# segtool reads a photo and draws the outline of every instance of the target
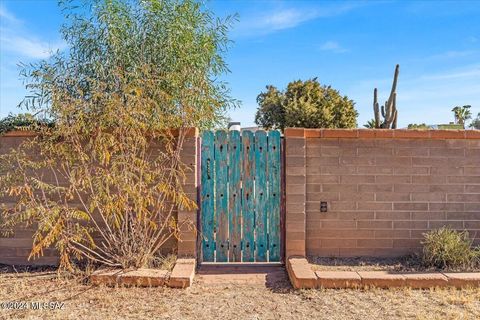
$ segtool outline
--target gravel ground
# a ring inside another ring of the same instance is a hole
[[[55,272],[45,271],[19,273],[11,272],[0,273],[0,302],[17,301],[63,302],[63,310],[34,310],[30,308],[26,310],[0,310],[0,319],[190,319],[372,319],[480,319],[480,289],[456,290],[452,289],[436,290],[335,290],[292,290],[286,277],[272,284],[263,285],[255,284],[207,284],[198,279],[191,288],[184,290],[164,288],[114,288],[90,286],[79,278],[58,277]]]

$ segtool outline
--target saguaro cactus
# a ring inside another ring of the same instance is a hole
[[[397,117],[398,113],[396,107],[396,90],[397,82],[399,71],[399,66],[397,63],[395,70],[393,82],[391,92],[389,97],[385,104],[379,108],[377,93],[377,88],[374,89],[374,103],[373,103],[375,119],[375,128],[388,128],[395,129],[397,126]],[[383,120],[382,122],[380,119],[380,109]]]

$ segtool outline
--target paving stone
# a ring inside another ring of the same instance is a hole
[[[235,286],[240,285],[259,286],[274,287],[284,285],[289,282],[284,267],[279,265],[256,265],[258,264],[234,266],[236,265],[212,265],[202,264],[199,268],[196,276],[195,277],[195,282],[202,285],[213,286]]]
[[[405,277],[407,286],[413,288],[417,288],[422,289],[436,287],[443,287],[448,285],[448,278],[444,275],[440,273],[433,272],[431,273],[407,273],[403,274]]]
[[[168,271],[164,270],[141,268],[136,270],[108,269],[103,269],[95,271],[90,277],[90,281],[94,284],[102,284],[110,286],[121,285],[130,286],[151,287],[164,286]]]
[[[442,273],[448,278],[448,282],[449,286],[453,286],[458,288],[467,287],[480,287],[480,272],[472,272],[468,273]]]
[[[287,264],[287,269],[292,285],[296,289],[300,289],[315,288],[316,286],[317,278],[311,267],[311,266],[305,258],[300,258],[297,257],[293,258],[289,258]]]
[[[315,273],[317,277],[317,287],[330,288],[356,288],[362,286],[361,278],[357,272],[347,271],[316,271]]]
[[[401,287],[406,285],[406,279],[404,275],[396,273],[392,273],[385,271],[359,271],[358,273],[362,280],[362,286],[370,286],[375,287],[382,288]]]
[[[193,281],[195,274],[196,263],[195,259],[177,259],[176,263],[169,278],[168,282],[168,286],[174,288],[185,288],[190,287]]]

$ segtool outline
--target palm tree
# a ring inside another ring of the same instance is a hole
[[[370,119],[372,120],[367,121],[366,125],[365,123],[364,126],[366,128],[374,129],[375,127],[375,119]]]
[[[478,116],[474,119],[472,121],[470,125],[471,128],[475,129],[480,130],[480,112],[476,115]]]
[[[452,109],[452,111],[454,114],[456,123],[462,125],[464,129],[465,127],[465,121],[471,118],[471,111],[469,110],[471,107],[471,105],[465,105],[461,107],[459,106],[457,106]]]

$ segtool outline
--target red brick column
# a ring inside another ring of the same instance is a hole
[[[285,180],[286,193],[285,234],[285,242],[286,260],[292,256],[305,256],[306,252],[305,248],[306,234],[306,212],[305,208],[306,194],[306,141],[304,137],[304,129],[291,128],[287,128],[284,135],[285,139],[285,171],[286,175]]]

